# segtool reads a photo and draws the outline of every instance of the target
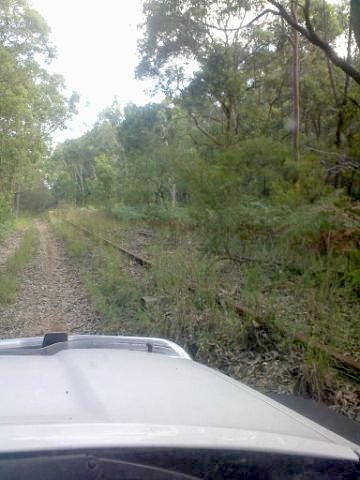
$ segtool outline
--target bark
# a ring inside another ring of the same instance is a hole
[[[299,140],[300,118],[300,102],[299,79],[300,75],[299,54],[299,34],[295,29],[294,31],[292,41],[293,54],[292,77],[293,110],[293,122],[292,139],[292,143],[293,161],[299,161]],[[294,0],[292,0],[291,6],[292,16],[297,23],[297,8],[296,4]]]
[[[359,50],[360,48],[360,1],[358,0],[351,0],[351,10],[350,19],[352,27]]]
[[[18,185],[16,193],[15,202],[15,217],[17,218],[19,215],[20,207],[21,189],[20,185]]]
[[[342,139],[342,132],[345,122],[345,109],[347,104],[348,98],[348,93],[350,80],[349,75],[346,75],[344,85],[343,98],[338,110],[338,114],[335,145],[339,151],[341,149]],[[352,29],[350,24],[349,26],[348,38],[347,51],[347,61],[351,61],[351,49]],[[335,188],[341,188],[342,184],[342,172],[340,168],[335,175],[334,182]]]
[[[174,207],[175,208],[177,204],[177,192],[176,185],[174,182],[171,186],[171,201],[172,207]]]

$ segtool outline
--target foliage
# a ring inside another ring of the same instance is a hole
[[[359,192],[359,153],[360,99],[357,85],[331,65],[315,45],[300,37],[299,49],[301,72],[299,83],[301,101],[300,160],[295,163],[291,158],[291,136],[293,129],[293,99],[291,77],[293,47],[291,43],[292,27],[275,15],[264,15],[264,2],[252,2],[173,0],[149,0],[144,3],[145,21],[139,47],[141,59],[137,72],[139,77],[150,76],[159,80],[159,86],[167,96],[166,101],[142,106],[127,105],[122,113],[116,102],[101,114],[93,129],[82,137],[59,145],[48,166],[48,180],[58,201],[71,200],[81,204],[105,205],[111,209],[120,204],[119,216],[166,217],[168,206],[189,207],[195,220],[211,229],[217,224],[236,235],[242,223],[238,205],[260,202],[268,208],[287,207],[296,208],[316,203],[335,189],[346,188],[347,194],[356,199]],[[349,18],[344,9],[318,0],[311,3],[311,21],[318,34],[332,44],[349,31]],[[304,22],[303,13],[299,12],[299,21]]]
[[[27,0],[0,0],[0,89],[2,93],[0,112],[0,217],[10,211],[13,197],[37,176],[42,165],[50,135],[55,129],[64,128],[64,124],[74,110],[74,105],[77,99],[75,94],[69,99],[63,94],[64,86],[62,77],[48,72],[44,67],[54,57],[54,51],[49,42],[49,29],[42,17],[28,5]]]
[[[320,203],[314,205],[312,208],[304,207],[298,209],[287,217],[281,228],[283,232],[286,232],[285,239],[291,245],[300,244],[304,247],[310,247],[312,252],[319,252],[320,254],[340,256],[351,254],[360,247],[360,222],[358,217],[353,211],[350,204],[345,200],[340,201],[337,196],[330,196],[327,198],[323,198]]]
[[[68,140],[58,146],[52,156],[48,165],[48,182],[51,186],[55,196],[58,200],[65,199],[72,200],[80,203],[89,202],[95,203],[111,201],[116,195],[119,178],[124,163],[122,146],[118,142],[116,129],[111,120],[100,115],[99,120],[91,130],[78,139]]]
[[[360,49],[360,5],[359,1],[355,0],[351,0],[351,20],[352,28],[353,28],[357,43],[357,44]]]
[[[56,222],[57,228],[65,238],[66,244],[79,263],[85,284],[101,316],[101,330],[112,334],[163,336],[178,342],[186,348],[199,360],[241,379],[244,375],[242,359],[266,357],[260,367],[263,373],[270,350],[278,353],[277,360],[289,362],[290,356],[295,355],[294,363],[300,371],[309,363],[318,371],[318,380],[322,382],[328,377],[329,359],[317,358],[311,346],[299,349],[292,341],[292,335],[300,331],[312,337],[314,341],[324,343],[340,351],[356,355],[360,339],[357,319],[360,312],[355,290],[347,273],[339,277],[339,266],[343,264],[344,256],[337,257],[330,253],[324,256],[312,250],[310,244],[293,244],[284,238],[293,234],[283,229],[286,216],[284,212],[253,206],[250,217],[253,221],[257,207],[261,212],[261,225],[272,223],[265,218],[271,216],[280,228],[277,234],[265,239],[258,236],[257,232],[243,232],[240,249],[232,252],[236,261],[213,255],[198,248],[198,232],[183,232],[179,237],[175,229],[149,223],[144,220],[128,223],[121,219],[116,222],[110,217],[96,211],[72,210],[71,217],[75,222],[81,222],[97,234],[118,237],[130,245],[139,241],[136,232],[146,230],[151,235],[147,253],[153,260],[153,266],[146,269],[129,264],[128,258],[80,233],[61,221],[59,216]],[[347,200],[343,198],[330,198],[322,207],[332,219],[327,221],[340,226],[341,222],[335,220]],[[318,228],[318,220],[293,218],[291,222],[295,226],[302,222],[307,224],[307,232]],[[247,316],[239,317],[227,301],[241,304],[249,312]],[[326,392],[322,389],[315,398],[324,398]],[[260,329],[259,322],[267,327]],[[257,379],[246,379],[251,382]]]
[[[54,207],[56,202],[51,190],[41,182],[40,183],[32,185],[31,189],[28,190],[21,193],[20,202],[20,209],[22,212],[35,213],[40,213],[48,210]]]
[[[191,219],[186,208],[182,207],[156,206],[152,206],[145,209],[145,218],[151,222],[157,222],[163,224],[183,226],[190,225],[191,223]]]
[[[144,215],[143,211],[142,211],[138,208],[119,204],[115,204],[117,205],[112,206],[110,212],[117,218],[121,220],[139,220],[143,219]]]

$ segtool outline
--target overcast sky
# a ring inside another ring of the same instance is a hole
[[[30,4],[44,17],[51,29],[51,41],[57,47],[58,57],[52,64],[51,70],[64,75],[68,91],[77,91],[80,95],[79,115],[69,124],[70,129],[55,135],[56,141],[78,136],[91,127],[100,111],[112,103],[113,98],[117,96],[121,105],[124,106],[131,101],[138,104],[144,104],[152,99],[144,92],[152,86],[148,83],[136,81],[134,77],[134,71],[138,58],[136,41],[141,36],[137,27],[142,19],[141,0],[62,0],[29,0]]]

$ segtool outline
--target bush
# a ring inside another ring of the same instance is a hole
[[[294,245],[300,244],[309,246],[314,250],[320,253],[331,253],[337,255],[342,255],[347,252],[358,249],[360,245],[360,218],[353,213],[352,205],[349,201],[347,205],[337,206],[337,195],[332,195],[325,199],[320,203],[313,205],[310,209],[308,205],[298,209],[287,218],[282,229],[284,234],[284,239]]]
[[[117,218],[121,220],[128,220],[133,221],[142,220],[146,220],[157,223],[164,224],[168,224],[187,225],[191,223],[191,217],[186,208],[182,207],[172,207],[164,205],[153,205],[143,208],[119,204],[110,208],[111,213]]]
[[[121,220],[141,220],[144,218],[144,214],[142,209],[137,207],[127,206],[120,204],[118,204],[110,208],[111,213],[117,218]]]
[[[236,204],[222,208],[205,208],[207,209],[193,208],[190,211],[194,220],[204,233],[207,239],[207,245],[212,250],[222,250],[230,246],[230,243],[235,240],[241,241],[245,239],[253,239],[256,235],[261,238],[266,237],[280,227],[280,226],[289,213],[289,209],[264,203],[253,198],[243,197]]]
[[[46,185],[41,184],[35,188],[21,193],[20,198],[20,210],[35,213],[39,213],[47,210],[54,207],[56,204],[56,200],[52,193],[50,189],[45,186]]]
[[[160,223],[171,223],[183,225],[189,225],[191,222],[191,218],[189,213],[187,209],[183,207],[172,207],[160,205],[154,205],[145,209],[144,214],[145,218],[148,220]]]
[[[9,194],[4,193],[0,192],[0,224],[4,223],[4,221],[8,219],[11,213],[11,195]]]

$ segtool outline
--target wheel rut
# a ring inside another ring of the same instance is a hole
[[[26,229],[25,228],[17,230],[7,237],[0,247],[0,269],[3,268],[8,259],[13,255],[19,246],[22,239],[25,233]]]
[[[14,304],[0,306],[0,338],[41,335],[49,331],[90,332],[94,330],[97,317],[81,282],[78,270],[73,266],[65,249],[61,243],[55,236],[48,223],[41,221],[35,222],[38,233],[38,248],[37,253],[31,262],[24,271],[22,281],[22,287]]]

